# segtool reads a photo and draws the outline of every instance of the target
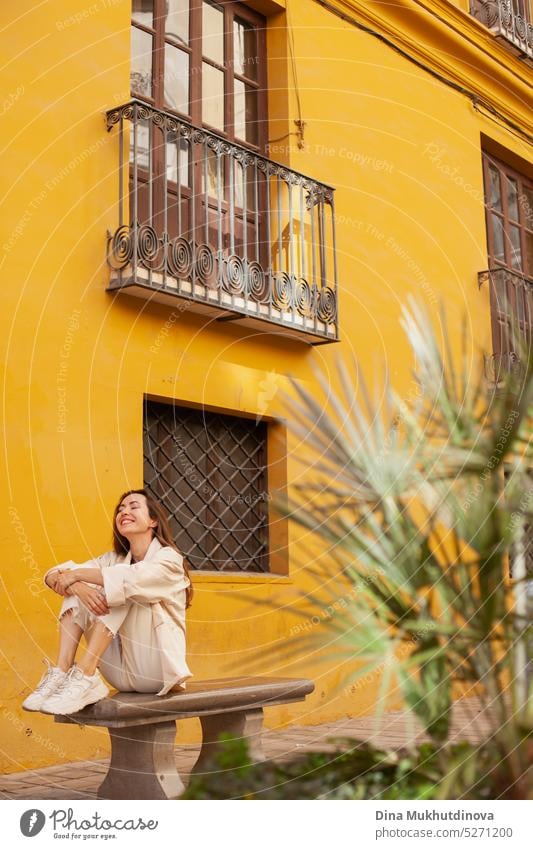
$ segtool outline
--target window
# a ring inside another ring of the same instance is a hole
[[[131,96],[146,100],[157,108],[221,135],[227,139],[261,153],[266,144],[265,19],[242,4],[223,0],[217,4],[203,0],[132,0]],[[131,137],[130,160],[133,164],[135,147],[138,179],[136,192],[130,175],[130,188],[138,203],[138,219],[154,226],[158,236],[167,231],[169,238],[184,235],[190,242],[203,241],[212,251],[237,252],[245,245],[257,245],[256,259],[264,259],[263,212],[265,202],[262,191],[255,197],[256,186],[251,169],[245,172],[241,163],[224,158],[222,172],[217,171],[217,157],[213,151],[204,151],[201,145],[168,134],[163,141],[163,134],[147,122],[139,122],[135,139]]]
[[[203,0],[132,0],[131,76],[132,95],[148,100],[156,107],[188,118],[197,126],[203,125],[233,140],[264,152],[266,138],[265,19],[239,2],[207,2]]]
[[[171,525],[175,540],[193,568],[208,570],[258,572],[269,572],[268,550],[267,423],[253,420],[155,402],[146,400],[144,414],[144,484],[165,506],[171,518]]]
[[[485,199],[487,214],[487,228],[489,257],[492,264],[504,266],[525,276],[533,279],[533,182],[501,162],[485,154],[484,159]]]
[[[487,238],[490,272],[493,350],[495,357],[517,353],[521,343],[512,336],[515,329],[523,342],[530,345],[533,329],[533,182],[504,163],[485,153],[483,158]]]

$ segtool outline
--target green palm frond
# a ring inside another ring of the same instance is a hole
[[[290,608],[300,625],[293,636],[285,637],[254,654],[252,660],[281,664],[312,659],[333,667],[342,685],[376,675],[379,710],[385,709],[387,696],[396,686],[436,742],[447,739],[452,691],[456,680],[467,680],[494,701],[503,717],[507,697],[517,679],[524,693],[524,669],[518,665],[527,641],[528,617],[524,613],[525,574],[508,580],[508,552],[520,540],[526,520],[533,521],[533,439],[533,361],[530,350],[521,352],[524,368],[519,381],[512,375],[495,390],[485,380],[482,359],[473,357],[464,319],[458,354],[444,312],[441,316],[442,333],[438,337],[425,310],[412,300],[402,311],[402,323],[413,351],[415,393],[407,400],[386,384],[372,394],[355,362],[347,363],[337,357],[327,375],[312,365],[321,398],[291,377],[291,391],[284,394],[289,429],[299,442],[300,463],[306,467],[296,486],[273,501],[276,512],[306,532],[315,565],[304,571],[313,586],[298,595],[300,608]],[[514,745],[522,758],[516,722],[505,729],[505,745]],[[255,599],[253,605],[287,608],[287,602]],[[521,718],[532,715],[532,709],[518,711]]]

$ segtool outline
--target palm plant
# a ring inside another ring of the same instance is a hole
[[[414,391],[406,402],[387,384],[381,398],[373,400],[359,375],[360,399],[355,397],[354,380],[346,363],[336,359],[336,390],[316,367],[315,375],[325,395],[322,403],[291,377],[293,394],[285,393],[288,426],[306,449],[304,480],[294,485],[287,498],[277,500],[278,510],[302,527],[322,546],[323,556],[309,571],[316,589],[302,596],[296,613],[307,623],[315,610],[322,627],[303,627],[294,635],[253,656],[294,659],[309,650],[327,664],[343,662],[342,688],[380,672],[379,704],[383,710],[396,686],[433,741],[445,753],[453,699],[459,690],[484,700],[491,709],[490,748],[484,748],[484,770],[492,771],[493,787],[521,799],[526,793],[527,745],[532,726],[532,683],[527,677],[527,645],[530,638],[524,541],[533,503],[531,425],[533,406],[533,370],[531,357],[523,357],[524,367],[519,377],[510,373],[497,388],[488,386],[482,363],[472,376],[464,326],[461,352],[455,355],[449,344],[450,334],[442,315],[442,348],[424,310],[411,300],[401,319],[414,355]],[[472,751],[443,761],[442,794],[449,794],[451,786],[474,784]]]

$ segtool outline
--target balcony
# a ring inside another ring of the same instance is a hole
[[[108,232],[107,257],[112,272],[108,291],[121,291],[138,297],[205,314],[220,322],[235,321],[258,332],[282,334],[314,345],[338,341],[337,278],[333,188],[309,178],[211,132],[192,125],[140,101],[134,100],[107,113],[107,130],[116,133],[119,156],[117,226],[113,233]]]
[[[516,271],[502,267],[485,270],[477,274],[480,288],[484,283],[489,283],[492,330],[493,355],[485,359],[485,371],[487,379],[497,385],[505,373],[512,372],[519,377],[523,374],[526,364],[524,360],[533,344],[533,281]]]
[[[529,0],[470,0],[470,14],[483,24],[519,58],[533,62],[533,24],[529,21],[528,8]]]

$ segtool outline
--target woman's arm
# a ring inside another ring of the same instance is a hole
[[[95,587],[84,581],[78,580],[70,580],[73,570],[63,571],[59,569],[47,576],[46,582],[49,587],[62,596],[76,596],[95,615],[104,615],[109,613],[109,607],[103,589]],[[86,575],[88,570],[84,570]]]
[[[68,586],[72,584],[75,579],[97,584],[102,586],[103,582],[101,576],[101,568],[105,568],[113,562],[114,552],[107,552],[81,564],[76,564],[74,561],[70,560],[53,567],[47,571],[43,577],[43,580],[46,586],[63,596],[68,593]],[[57,579],[61,577],[61,574],[70,576],[61,582]],[[72,577],[74,572],[77,574],[77,578]]]
[[[144,603],[156,603],[169,598],[173,592],[186,589],[191,583],[184,573],[182,555],[166,546],[158,552],[158,557],[154,560],[144,560],[131,565],[118,564],[103,571],[103,584],[108,605],[112,608],[123,604],[128,600]]]
[[[88,567],[82,566],[63,572],[59,571],[59,574],[55,581],[55,591],[62,595],[66,594],[69,588],[74,584],[80,581],[89,584],[95,584],[99,586],[104,586],[101,568],[95,567]]]
[[[110,612],[105,595],[102,589],[92,586],[82,581],[78,581],[72,584],[67,592],[68,595],[74,595],[94,614],[98,616],[107,614]]]
[[[71,581],[69,586],[63,577],[66,573],[63,569],[58,568],[45,576],[44,581],[47,587],[51,589],[58,594],[64,597],[66,595],[72,595],[71,591],[69,587],[73,585]]]
[[[43,580],[44,584],[49,588],[57,592],[56,586],[60,574],[71,570],[76,564],[72,561],[67,561],[50,568],[44,575]],[[65,593],[58,593],[61,594]]]

